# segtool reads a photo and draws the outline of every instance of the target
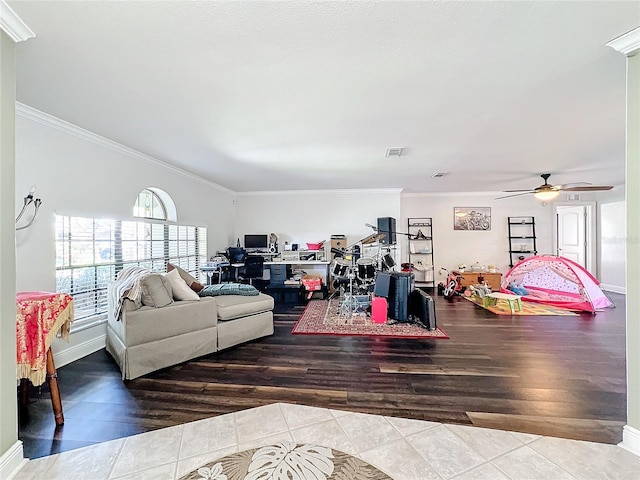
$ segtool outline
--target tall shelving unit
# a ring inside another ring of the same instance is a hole
[[[520,258],[537,254],[535,220],[534,216],[515,216],[513,217],[508,217],[509,260],[509,266],[513,268],[514,262],[514,256],[519,262]]]
[[[410,265],[413,265],[412,271],[415,276],[415,285],[421,287],[435,287],[435,282],[433,253],[432,218],[426,217],[410,217],[407,224],[408,242],[408,260]]]

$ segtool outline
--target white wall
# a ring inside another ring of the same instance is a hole
[[[280,250],[282,251],[284,242],[298,243],[302,249],[307,242],[314,243],[323,240],[329,242],[331,235],[346,235],[349,245],[374,232],[364,224],[369,223],[375,225],[378,217],[391,217],[399,219],[401,211],[400,190],[381,190],[306,192],[268,192],[245,194],[239,194],[237,199],[236,236],[242,242],[244,233],[276,233],[279,237]]]
[[[619,202],[605,203],[600,205],[600,257],[601,261],[600,266],[600,281],[603,289],[619,293],[626,293],[625,271],[626,259],[626,202],[620,200]]]
[[[0,477],[5,477],[20,465],[23,455],[21,444],[18,440],[16,389],[16,350],[15,265],[14,184],[14,135],[15,75],[15,50],[14,43],[4,31],[0,29],[0,192],[1,199],[0,206]]]
[[[551,206],[544,206],[532,196],[525,196],[494,200],[498,194],[467,195],[463,194],[404,194],[402,198],[402,214],[400,225],[406,229],[407,217],[433,217],[433,243],[435,275],[436,282],[443,280],[445,276],[438,273],[439,268],[455,269],[460,262],[470,266],[477,262],[483,265],[494,264],[502,274],[509,270],[509,250],[507,216],[534,216],[536,224],[537,249],[540,254],[551,253],[552,211]],[[491,229],[487,231],[453,231],[454,207],[490,207],[492,219]],[[406,248],[403,247],[403,261],[406,261]]]
[[[31,185],[36,185],[36,196],[43,200],[38,217],[30,228],[16,233],[17,253],[17,291],[40,290],[55,291],[55,262],[54,219],[56,214],[66,215],[131,219],[134,201],[141,190],[150,186],[161,188],[171,195],[176,205],[179,224],[190,224],[208,227],[210,252],[227,245],[233,234],[234,213],[233,204],[235,195],[229,191],[119,145],[30,108],[19,105],[16,123],[16,201],[20,206]],[[71,358],[62,352],[70,348],[78,348],[78,343],[93,345],[105,332],[104,324],[90,330],[72,334],[70,344],[57,340],[53,348],[59,359]]]
[[[497,194],[469,195],[402,194],[395,191],[362,191],[313,193],[303,192],[242,194],[238,195],[236,234],[242,240],[243,233],[278,233],[281,245],[286,241],[303,244],[329,238],[333,234],[346,234],[350,245],[373,232],[364,223],[375,224],[378,217],[390,216],[396,218],[398,232],[407,232],[407,217],[433,217],[434,257],[436,270],[440,267],[455,268],[460,261],[470,265],[477,261],[484,265],[491,263],[497,265],[503,274],[508,270],[507,216],[532,215],[536,217],[537,242],[538,252],[551,253],[551,230],[552,210],[550,206],[543,206],[531,196],[499,200],[495,200]],[[454,206],[492,207],[492,227],[490,231],[453,231],[453,210]],[[406,261],[407,237],[398,234],[399,260]]]

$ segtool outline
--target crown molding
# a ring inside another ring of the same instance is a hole
[[[467,192],[406,192],[402,194],[402,198],[409,197],[459,197],[492,196],[501,195],[505,193],[502,191],[492,191],[472,192]]]
[[[35,36],[35,34],[24,22],[11,8],[4,0],[0,0],[0,28],[7,33],[12,40],[17,43],[28,39]]]
[[[160,160],[104,137],[31,107],[16,101],[16,115],[55,129],[102,147],[163,169],[172,173],[180,175],[207,185],[228,194],[236,196],[236,192],[229,189],[209,180]]]
[[[632,56],[636,54],[640,51],[640,27],[639,27],[610,41],[606,45],[627,56]]]
[[[236,196],[267,196],[298,195],[323,195],[327,194],[346,195],[375,194],[394,194],[399,195],[402,191],[402,189],[396,188],[389,188],[387,189],[337,189],[315,190],[294,190],[272,191],[258,191],[236,192]]]

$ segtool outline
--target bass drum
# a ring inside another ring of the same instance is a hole
[[[373,282],[375,279],[375,262],[373,258],[367,257],[363,257],[358,259],[356,263],[357,268],[356,273],[357,279],[362,282],[365,283]]]

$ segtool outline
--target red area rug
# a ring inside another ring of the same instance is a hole
[[[325,300],[311,300],[304,312],[292,330],[292,334],[360,336],[372,336],[402,338],[449,339],[448,335],[440,328],[431,331],[414,324],[406,323],[389,323],[395,321],[389,320],[384,324],[373,323],[370,317],[364,313],[356,314],[345,317],[339,315],[339,309],[340,299],[334,298],[329,301]]]

